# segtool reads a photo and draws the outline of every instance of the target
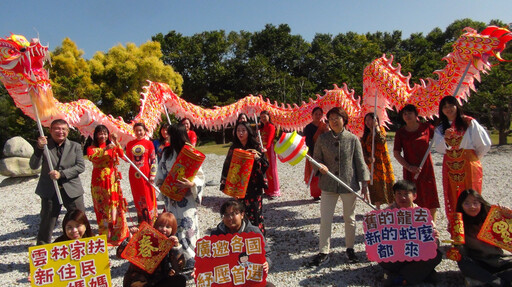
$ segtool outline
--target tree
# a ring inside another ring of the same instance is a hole
[[[497,130],[499,134],[499,145],[508,144],[507,138],[512,132],[510,128],[512,120],[512,62],[498,62],[498,60],[491,58],[493,67],[487,75],[483,74],[481,83],[477,85],[477,92],[472,95],[467,103],[464,107],[469,113],[480,116],[480,121]],[[510,44],[500,55],[505,59],[512,60],[512,48]],[[493,20],[488,24],[500,27],[507,27],[502,21],[497,20]]]
[[[57,47],[51,54],[52,62],[52,66],[50,72],[50,77],[52,84],[52,89],[55,97],[62,102],[68,102],[80,99],[88,99],[94,102],[98,102],[100,97],[98,85],[92,83],[91,75],[87,61],[82,58],[83,51],[78,49],[75,43],[67,37],[62,41],[62,46]]]
[[[0,122],[2,123],[2,127],[0,130],[0,149],[3,150],[4,145],[7,140],[15,136],[21,136],[26,139],[36,138],[38,134],[36,135],[37,128],[36,123],[34,120],[23,114],[22,110],[15,106],[13,101],[4,86],[0,83],[0,110],[2,111],[0,114]]]
[[[159,42],[147,42],[138,47],[132,43],[128,43],[126,47],[119,45],[112,48],[106,53],[97,52],[89,62],[92,81],[100,87],[100,99],[97,103],[98,107],[106,114],[111,114],[115,116],[121,116],[126,120],[130,120],[134,118],[139,111],[140,99],[140,95],[143,86],[147,85],[147,80],[158,82],[168,83],[172,90],[177,94],[181,94],[183,79],[178,73],[174,72],[172,67],[164,64],[161,59],[162,54]]]

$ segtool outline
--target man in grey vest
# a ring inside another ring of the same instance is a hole
[[[57,119],[52,122],[50,128],[50,138],[43,137],[39,137],[37,141],[37,145],[33,154],[30,159],[30,167],[35,170],[42,165],[41,173],[38,184],[36,188],[36,194],[40,196],[41,200],[41,211],[40,213],[41,221],[37,238],[37,245],[52,243],[51,242],[53,230],[61,210],[54,185],[53,180],[57,180],[60,194],[64,205],[68,211],[79,209],[85,211],[84,201],[83,196],[84,190],[82,186],[79,174],[84,172],[85,166],[81,145],[67,139],[69,131],[69,125],[65,120]],[[45,144],[47,144],[54,169],[50,171],[48,164],[47,159],[43,154],[43,149]]]

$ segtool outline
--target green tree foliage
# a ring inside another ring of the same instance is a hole
[[[401,31],[368,33],[364,35],[352,32],[342,33],[337,35],[323,34],[316,34],[311,43],[304,41],[301,36],[292,34],[289,26],[285,24],[277,26],[267,24],[263,30],[252,33],[242,31],[238,32],[210,31],[186,37],[173,30],[166,35],[158,34],[152,39],[161,43],[164,62],[172,66],[184,76],[184,98],[195,103],[208,107],[230,103],[249,94],[260,94],[273,100],[286,103],[298,103],[332,88],[334,83],[340,86],[344,83],[358,95],[362,96],[363,70],[370,62],[384,54],[388,57],[394,56],[394,65],[400,64],[404,75],[411,74],[411,85],[418,83],[420,79],[437,78],[433,71],[444,68],[446,63],[441,59],[452,51],[452,45],[464,31],[465,26],[481,31],[488,25],[469,19],[462,19],[453,22],[444,31],[440,28],[435,28],[427,34],[415,33],[404,39]],[[484,107],[494,107],[490,102],[497,102],[496,107],[508,107],[509,103],[504,100],[497,100],[498,81],[505,84],[510,73],[503,71],[495,77],[499,79],[482,85],[478,93],[474,93],[466,107],[470,114],[490,114],[480,120],[485,124],[497,127],[497,117],[490,110],[484,113]],[[508,92],[506,84],[500,91],[504,95]],[[489,24],[504,26],[500,21],[494,21]],[[501,63],[499,71],[509,66]],[[494,69],[484,80],[493,77]],[[482,101],[489,104],[483,106]]]
[[[52,82],[52,87],[55,97],[62,102],[69,102],[81,99],[88,99],[97,103],[100,99],[100,93],[98,85],[92,82],[91,75],[87,61],[83,57],[83,51],[78,49],[75,43],[67,37],[62,41],[62,46],[57,47],[51,54],[52,64],[50,71],[50,78]]]
[[[139,110],[140,93],[147,80],[169,83],[172,89],[187,101],[209,108],[231,103],[249,94],[262,95],[278,102],[298,104],[336,85],[340,86],[344,83],[358,95],[362,96],[363,69],[372,61],[385,53],[388,58],[393,54],[395,66],[400,63],[404,75],[411,74],[411,85],[418,83],[420,78],[437,77],[433,72],[446,66],[442,58],[452,51],[452,45],[468,26],[481,32],[488,24],[468,19],[461,19],[454,22],[444,29],[435,28],[428,33],[414,33],[403,39],[401,31],[368,33],[362,34],[351,32],[336,34],[316,34],[310,44],[299,35],[294,35],[288,25],[283,24],[276,26],[269,24],[258,32],[234,31],[227,33],[223,30],[202,32],[191,36],[185,36],[173,30],[166,34],[157,34],[152,38],[154,42],[149,42],[138,47],[133,44],[119,45],[105,53],[97,52],[90,61],[83,60],[81,52],[71,40],[67,39],[52,54],[53,66],[50,70],[55,96],[62,101],[69,101],[81,98],[88,98],[97,104],[103,112],[131,120]],[[493,59],[493,68],[488,76],[482,74],[482,82],[464,107],[468,114],[476,116],[486,126],[500,131],[500,142],[504,143],[509,132],[512,98],[512,63],[499,63]],[[21,116],[7,95],[0,93],[3,120],[15,125],[28,119]],[[502,55],[505,59],[512,60],[510,46]],[[489,25],[505,26],[502,21],[494,20]],[[24,132],[19,130],[9,132]]]
[[[97,52],[89,62],[92,81],[100,87],[100,100],[96,103],[105,114],[111,114],[115,116],[121,116],[126,120],[130,120],[134,118],[139,111],[140,101],[140,95],[143,86],[148,85],[147,80],[158,82],[168,83],[171,88],[175,93],[180,94],[182,91],[181,87],[183,80],[181,76],[173,70],[171,66],[165,65],[161,60],[162,54],[159,42],[148,42],[138,47],[134,43],[130,43],[124,48],[121,44],[110,49],[107,53]]]
[[[0,122],[2,123],[2,127],[0,130],[0,150],[3,150],[4,145],[7,140],[15,136],[21,136],[28,140],[37,138],[37,129],[36,122],[27,116],[23,114],[23,112],[15,106],[12,98],[2,84],[0,84]]]
[[[137,47],[133,44],[128,44],[126,48],[120,45],[113,48],[107,53],[97,52],[92,60],[88,61],[82,58],[83,52],[67,37],[51,54],[53,66],[49,67],[54,95],[60,102],[68,102],[80,99],[88,99],[94,102],[104,113],[122,117],[129,121],[139,112],[140,96],[143,86],[147,85],[147,80],[168,83],[175,93],[180,94],[182,89],[183,78],[169,66],[162,63],[162,53],[158,42],[149,42]],[[19,135],[29,139],[35,139],[37,130],[35,122],[31,119],[23,115],[21,111],[15,107],[12,99],[2,85],[0,92],[0,120],[8,127],[0,131],[1,145],[8,139],[14,136]],[[78,132],[71,132],[69,137],[77,141],[80,136]]]
[[[492,69],[487,75],[483,74],[481,84],[476,83],[477,91],[470,98],[464,109],[472,115],[476,116],[490,128],[496,129],[499,134],[499,145],[507,144],[507,137],[512,132],[510,128],[512,120],[512,63],[507,61],[505,62],[499,62],[496,58],[491,58]],[[512,60],[512,47],[510,43],[501,55],[506,60]],[[492,20],[489,24],[501,27],[506,27],[507,25],[501,21],[497,20]],[[485,26],[480,23],[480,27]]]

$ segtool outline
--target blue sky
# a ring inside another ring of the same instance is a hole
[[[361,33],[381,31],[386,32],[401,30],[406,38],[412,33],[421,32],[426,34],[436,27],[444,29],[456,19],[469,18],[487,23],[492,19],[498,19],[508,23],[512,22],[512,0],[486,1],[464,0],[455,1],[445,0],[418,1],[414,0],[359,0],[355,1],[301,0],[255,0],[251,1],[235,0],[224,1],[218,0],[146,1],[118,0],[74,0],[62,1],[50,0],[8,1],[1,1],[0,36],[7,36],[11,33],[22,34],[29,39],[38,36],[43,44],[49,44],[51,50],[60,45],[64,37],[69,37],[85,52],[84,57],[90,59],[96,51],[107,51],[113,46],[130,42],[139,45],[151,39],[153,35],[174,30],[186,36],[205,31],[217,30],[254,32],[262,30],[266,24],[278,25],[284,23],[290,26],[293,34],[299,35],[310,42],[316,33],[328,33],[334,35],[351,31]]]

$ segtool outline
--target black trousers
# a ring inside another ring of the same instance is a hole
[[[462,256],[461,260],[457,262],[460,269],[463,275],[470,278],[474,279],[487,284],[486,286],[510,286],[512,279],[512,263],[502,265],[501,267],[490,266],[484,262],[479,261],[475,260],[468,256]]]
[[[442,254],[438,249],[437,251],[436,257],[425,261],[419,261],[397,262],[380,262],[379,265],[385,269],[393,273],[399,274],[406,280],[408,284],[417,284],[422,282],[433,272],[435,267],[441,262],[442,258]]]
[[[51,243],[52,235],[55,225],[60,213],[62,207],[58,201],[56,192],[52,198],[41,198],[41,209],[40,216],[41,220],[37,237],[37,245],[41,245]],[[60,193],[62,198],[63,204],[68,212],[70,211],[79,209],[85,212],[85,209],[83,195],[74,198],[70,198],[64,190],[65,189],[61,188]]]

